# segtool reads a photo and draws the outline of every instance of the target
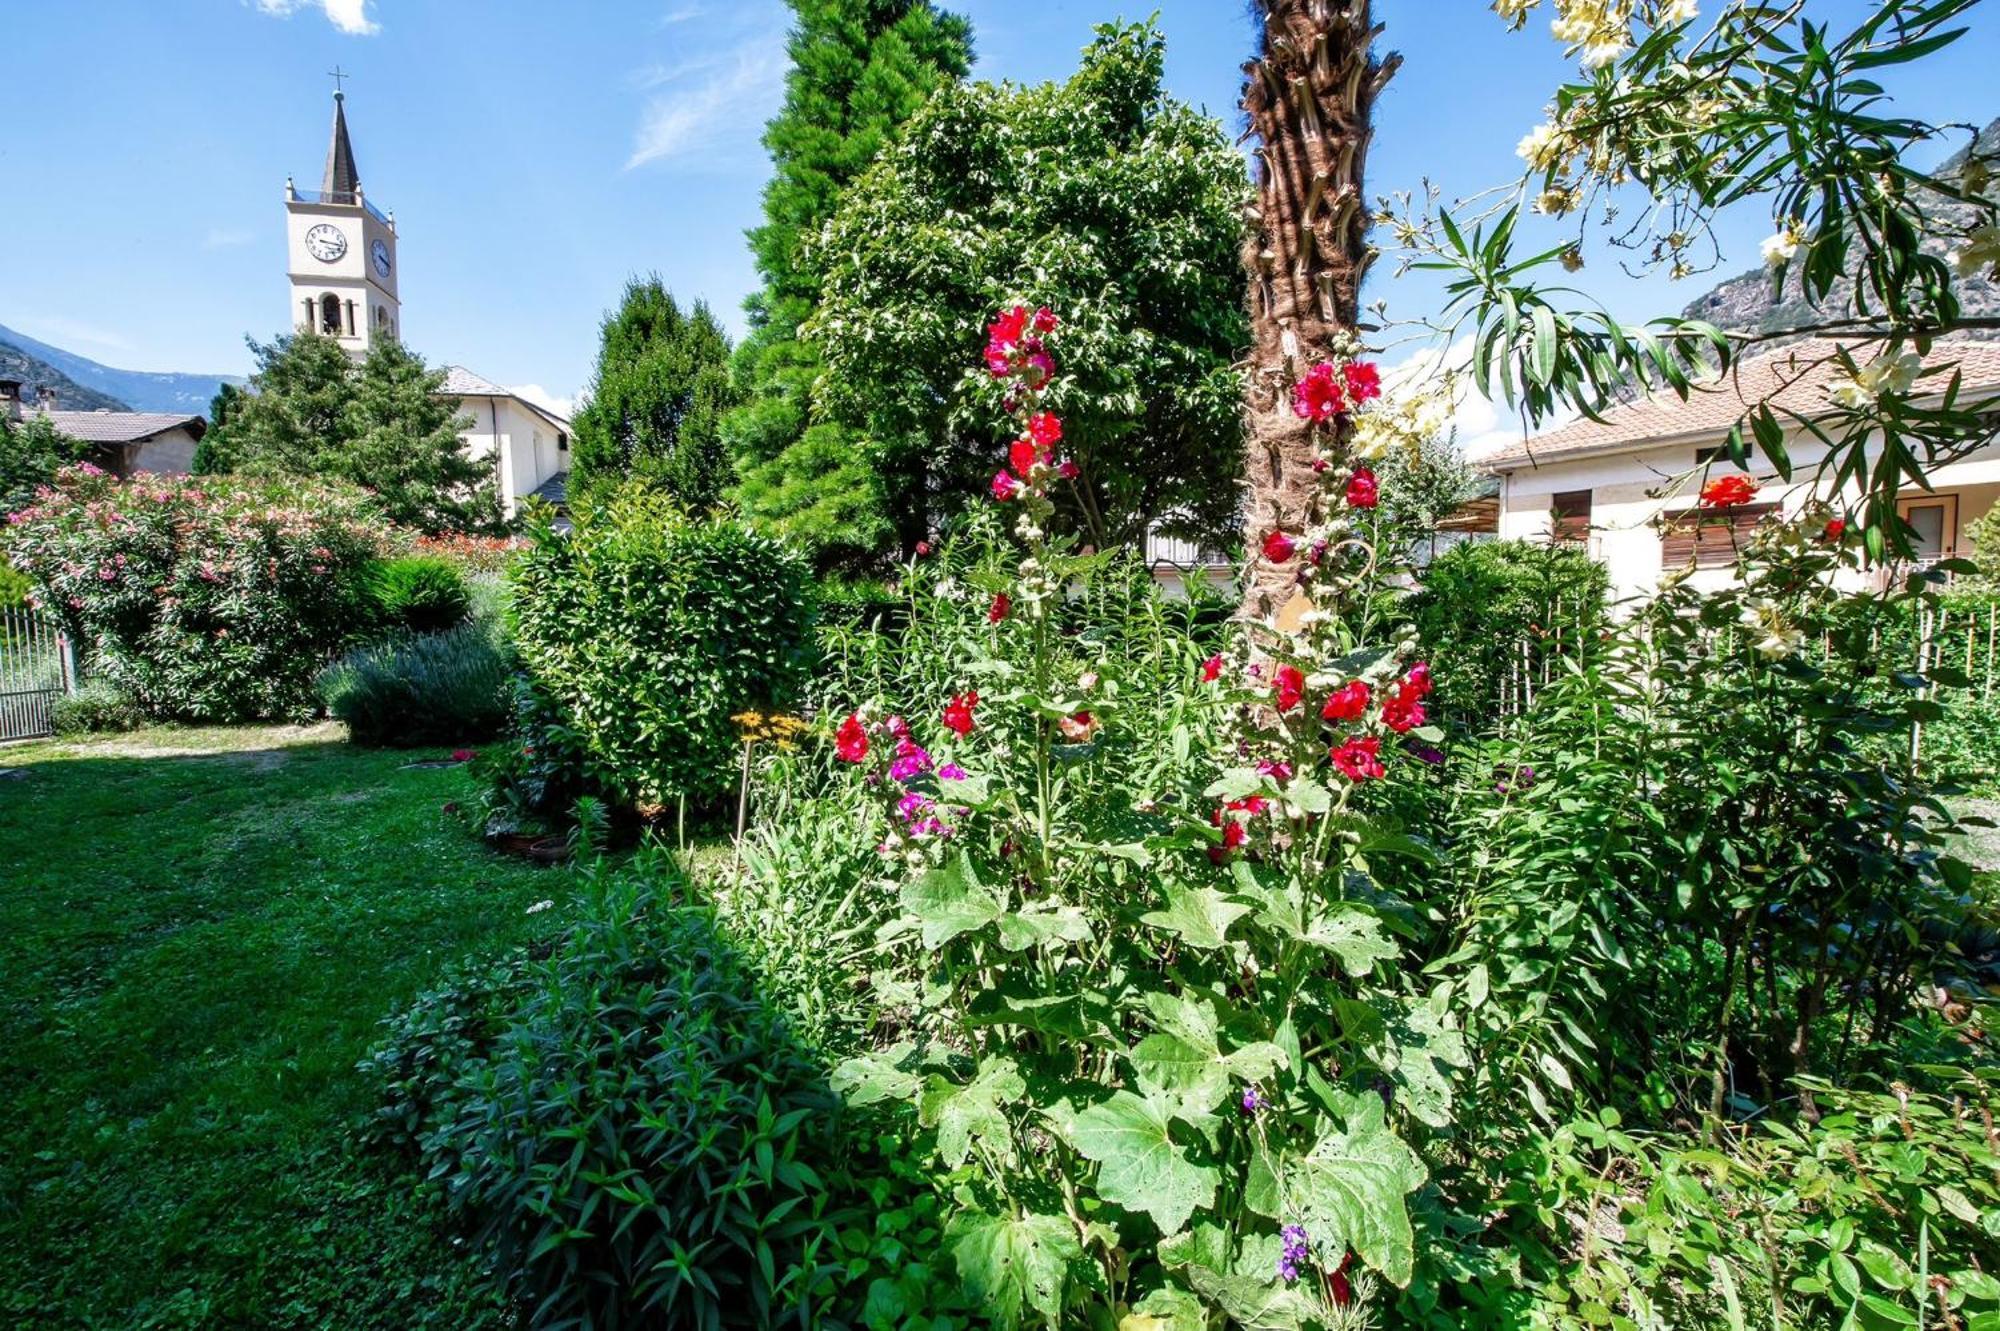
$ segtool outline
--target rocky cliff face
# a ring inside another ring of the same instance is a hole
[[[1824,316],[1804,299],[1796,272],[1789,274],[1783,292],[1774,292],[1769,272],[1759,269],[1726,281],[1685,307],[1684,316],[1710,321],[1728,331],[1778,332],[1808,326]],[[1965,314],[2000,318],[2000,286],[1986,279],[1973,279],[1960,285]],[[1975,150],[1990,163],[2000,152],[2000,119],[1996,119],[1979,134]],[[1974,211],[1955,201],[1939,199],[1933,205],[1941,220],[1964,224]],[[1844,312],[1850,308],[1852,281],[1841,281],[1825,298],[1824,309]],[[1961,173],[1972,148],[1948,158],[1938,174],[1955,177]],[[1972,330],[1966,336],[2000,340],[2000,330]],[[1948,247],[1940,242],[1926,248],[1942,255]]]

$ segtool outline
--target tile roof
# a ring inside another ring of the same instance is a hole
[[[444,367],[446,378],[439,392],[454,397],[495,397],[512,399],[520,402],[561,429],[568,429],[571,423],[555,411],[540,405],[459,365],[448,365]]]
[[[75,412],[58,410],[44,413],[56,430],[67,436],[84,442],[114,444],[139,442],[178,428],[187,428],[198,440],[206,431],[206,421],[199,415],[171,413],[142,413],[101,411]]]
[[[1563,458],[1620,452],[1690,437],[1720,439],[1753,406],[1767,401],[1780,410],[1811,416],[1826,405],[1828,384],[1842,372],[1831,358],[1835,342],[1811,338],[1743,361],[1732,371],[1695,390],[1685,402],[1669,395],[1618,403],[1605,410],[1601,421],[1581,419],[1561,428],[1514,443],[1476,460],[1476,465],[1489,472],[1508,472]],[[1930,368],[1956,363],[1968,388],[2000,388],[2000,343],[1964,341],[1937,346],[1926,360]],[[1849,348],[1864,365],[1870,356],[1859,345]],[[1942,376],[1922,381],[1942,387],[1946,379]]]

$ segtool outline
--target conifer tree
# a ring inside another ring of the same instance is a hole
[[[697,301],[685,314],[657,276],[629,282],[619,307],[604,319],[600,354],[589,403],[576,417],[570,493],[573,500],[588,505],[629,481],[666,492],[691,511],[716,504],[732,477],[721,434],[721,417],[732,402],[728,367],[731,346],[707,305]]]
[[[220,385],[210,404],[207,429],[196,449],[192,461],[192,471],[197,474],[211,474],[229,471],[232,466],[232,428],[241,417],[248,395],[237,385],[225,382]]]
[[[773,158],[774,174],[765,194],[765,222],[749,236],[765,288],[748,302],[752,331],[736,357],[735,372],[747,400],[726,418],[724,432],[742,479],[737,496],[749,516],[770,522],[811,547],[822,567],[861,562],[886,546],[890,538],[879,477],[854,447],[846,427],[815,414],[813,397],[822,366],[814,348],[799,339],[799,327],[818,304],[823,274],[803,244],[832,216],[843,192],[939,85],[964,77],[971,65],[971,32],[965,19],[939,11],[929,0],[790,0],[796,15],[785,105],[767,128],[764,141]]]

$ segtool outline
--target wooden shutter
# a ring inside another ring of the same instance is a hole
[[[1585,490],[1555,493],[1552,497],[1553,520],[1551,534],[1553,542],[1560,544],[1581,544],[1587,542],[1591,523],[1592,490]]]
[[[1696,509],[1665,516],[1662,525],[1662,567],[1668,569],[1682,567],[1691,561],[1699,568],[1725,567],[1734,564],[1741,549],[1759,523],[1779,509],[1776,503],[1740,505],[1722,510]]]

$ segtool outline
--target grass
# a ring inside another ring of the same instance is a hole
[[[507,1318],[468,1256],[448,1240],[399,1162],[368,1157],[347,1144],[374,1096],[353,1065],[374,1041],[379,1020],[457,957],[495,953],[560,926],[572,877],[489,853],[442,807],[473,792],[460,768],[409,768],[414,755],[354,749],[323,727],[138,732],[112,740],[0,748],[0,995],[8,1031],[0,1055],[0,1324],[87,1328],[290,1327],[384,1328],[506,1326]],[[559,909],[526,913],[545,897]]]

